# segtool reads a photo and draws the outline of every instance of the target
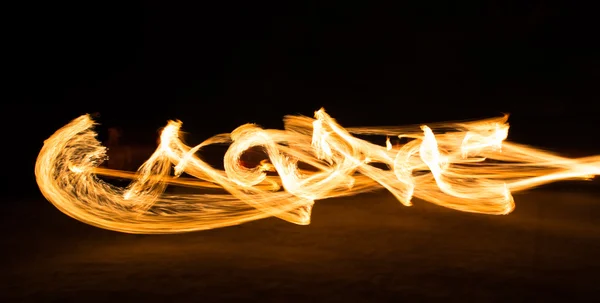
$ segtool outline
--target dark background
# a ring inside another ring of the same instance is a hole
[[[600,154],[597,141],[600,64],[600,50],[597,46],[598,10],[579,1],[396,1],[396,5],[349,1],[294,1],[297,5],[251,1],[189,1],[185,3],[155,1],[10,3],[5,10],[7,25],[2,40],[5,78],[2,105],[3,207],[1,214],[2,267],[0,294],[8,302],[141,300],[174,301],[255,299],[279,301],[376,302],[392,298],[473,301],[595,301],[600,233],[596,193],[568,185],[557,192],[547,188],[517,197],[517,209],[509,216],[483,216],[449,210],[418,200],[413,208],[404,208],[384,192],[316,204],[312,225],[299,227],[273,218],[235,227],[183,235],[151,236],[120,234],[91,227],[65,216],[40,196],[33,174],[35,160],[44,140],[69,121],[85,113],[100,113],[98,131],[102,139],[110,125],[122,128],[128,143],[155,144],[159,129],[170,119],[181,119],[191,144],[251,121],[270,128],[281,128],[284,114],[310,115],[322,106],[344,126],[395,125],[488,117],[511,113],[509,139],[572,155]]]
[[[169,4],[159,1],[104,3],[62,2],[20,6],[14,9],[7,43],[9,67],[8,96],[2,106],[3,120],[12,122],[8,135],[11,148],[5,151],[24,158],[13,173],[30,178],[34,160],[43,140],[64,124],[84,113],[101,113],[99,121],[104,126],[120,126],[128,140],[154,144],[158,130],[169,119],[181,119],[192,140],[198,142],[213,134],[230,131],[243,123],[252,122],[268,127],[282,127],[282,117],[287,114],[311,115],[322,106],[345,126],[392,125],[496,116],[506,112],[512,114],[510,139],[545,147],[593,151],[596,145],[598,81],[600,72],[599,51],[595,44],[598,19],[594,9],[575,2],[539,1],[487,1],[479,3],[430,1],[390,5],[360,3],[314,4],[304,3],[296,5],[204,1],[200,4]]]

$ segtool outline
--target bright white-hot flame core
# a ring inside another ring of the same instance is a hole
[[[194,147],[187,146],[179,138],[181,122],[170,121],[161,133],[159,146],[154,153],[135,173],[98,167],[106,156],[106,150],[97,139],[93,129],[94,123],[88,115],[77,118],[47,139],[37,159],[35,171],[38,185],[45,197],[64,213],[78,220],[101,228],[128,233],[178,233],[224,227],[272,216],[297,224],[310,224],[312,205],[316,200],[353,195],[384,188],[392,193],[402,204],[409,206],[413,197],[460,211],[490,214],[509,214],[514,208],[513,193],[547,183],[568,179],[587,179],[600,173],[600,156],[572,160],[529,147],[505,141],[508,133],[507,116],[482,121],[432,124],[425,126],[343,128],[322,109],[315,113],[315,119],[301,116],[286,116],[284,130],[263,129],[251,123],[241,126],[229,134],[217,135]],[[195,155],[206,145],[230,143],[224,158],[224,170],[215,169]],[[253,168],[248,168],[240,164],[241,154],[253,147],[262,147],[270,159]],[[165,191],[168,185],[225,190],[220,193],[190,194],[170,194]],[[131,184],[124,189],[99,180],[98,175],[132,179]],[[353,134],[388,136],[385,145],[381,146],[356,138]],[[393,147],[388,137],[409,138],[408,144]],[[194,178],[179,177],[184,172]],[[302,169],[300,163],[310,168]]]

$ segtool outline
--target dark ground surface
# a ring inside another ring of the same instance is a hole
[[[155,236],[121,234],[87,226],[64,215],[42,199],[7,207],[2,216],[3,242],[2,255],[3,281],[0,302],[73,302],[144,301],[183,302],[192,301],[215,302],[243,300],[290,302],[365,302],[398,301],[402,299],[425,300],[504,302],[593,301],[598,300],[597,284],[600,265],[600,200],[595,192],[579,193],[540,189],[517,197],[517,209],[509,216],[487,216],[457,212],[419,201],[411,208],[403,207],[389,195],[382,193],[316,202],[311,226],[298,226],[276,219],[268,219],[230,228],[186,234]]]

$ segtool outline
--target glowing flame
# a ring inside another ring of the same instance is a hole
[[[223,227],[272,216],[297,224],[309,224],[314,200],[359,194],[381,188],[388,190],[404,205],[409,206],[413,197],[456,210],[488,214],[509,214],[514,208],[512,193],[563,179],[585,179],[600,174],[600,157],[568,159],[522,145],[506,142],[508,130],[507,117],[472,122],[431,124],[427,126],[352,128],[344,129],[322,109],[315,113],[315,119],[301,116],[285,117],[285,130],[264,129],[252,124],[242,125],[230,134],[217,135],[194,147],[187,146],[179,138],[180,122],[170,121],[161,133],[159,146],[154,153],[135,173],[98,167],[106,157],[105,148],[100,145],[93,130],[94,123],[89,116],[81,116],[59,130],[46,141],[37,159],[35,171],[38,185],[45,197],[64,213],[78,220],[101,228],[130,233],[176,233]],[[215,169],[195,155],[204,147],[224,143],[231,144],[224,157],[224,170]],[[248,168],[240,164],[240,156],[251,147],[262,147],[270,159],[253,168]],[[208,189],[222,189],[223,193],[185,194],[170,194],[164,191],[169,184]],[[99,180],[98,175],[132,179],[131,184],[124,189]],[[357,138],[351,134],[387,136],[384,147]],[[389,136],[409,139],[408,143],[392,149]],[[194,178],[179,177],[183,172]],[[301,163],[311,168],[300,169]],[[375,167],[375,162],[388,168]]]

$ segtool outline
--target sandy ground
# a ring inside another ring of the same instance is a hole
[[[3,241],[2,256],[3,280],[0,301],[5,302],[138,302],[184,302],[191,301],[216,302],[245,300],[289,302],[377,302],[410,299],[421,301],[463,301],[504,302],[593,301],[600,295],[596,292],[600,263],[600,199],[596,193],[573,193],[538,190],[531,193],[517,196],[517,210],[509,216],[490,216],[461,213],[418,201],[411,208],[403,207],[385,192],[350,198],[320,201],[315,206],[312,225],[299,227],[277,219],[268,219],[230,228],[186,234],[155,236],[121,234],[90,227],[65,216],[42,199],[6,208],[2,215]]]

